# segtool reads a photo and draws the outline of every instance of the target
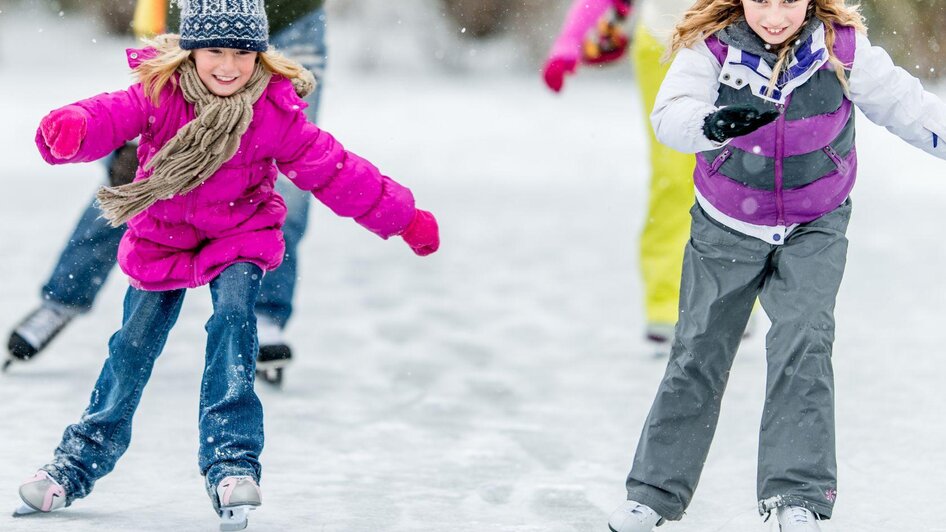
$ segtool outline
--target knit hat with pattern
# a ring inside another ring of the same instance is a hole
[[[180,34],[181,38],[180,43],[181,48],[190,50],[201,48],[231,48],[262,52],[268,49],[268,23],[263,0],[177,0],[181,11]]]

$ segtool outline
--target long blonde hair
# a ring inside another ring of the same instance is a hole
[[[174,75],[180,65],[191,57],[191,51],[179,47],[180,37],[175,34],[164,34],[144,42],[158,51],[157,55],[144,61],[134,69],[134,73],[143,86],[146,95],[155,105],[159,105],[160,93],[169,82],[176,86],[176,80]],[[291,80],[301,76],[304,69],[297,63],[287,58],[273,49],[258,54],[258,58],[263,67],[273,74],[280,75]]]
[[[712,35],[743,18],[742,0],[697,0],[675,28],[670,45],[664,59],[669,60],[676,52]],[[852,27],[866,35],[867,27],[858,5],[847,6],[844,0],[810,0],[806,20],[813,16],[823,21],[825,29],[825,42],[829,55],[829,59],[843,88],[847,93],[848,85],[845,69],[852,66],[844,64],[835,54],[834,47],[836,37],[835,24]],[[769,87],[769,94],[773,90],[782,71],[788,62],[792,51],[791,43],[797,39],[797,35],[793,35],[779,51],[777,61],[773,68],[773,74]]]

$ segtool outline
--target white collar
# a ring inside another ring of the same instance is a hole
[[[730,45],[718,79],[721,84],[739,90],[748,85],[754,95],[767,101],[778,104],[785,104],[787,97],[795,89],[807,81],[827,62],[829,57],[826,46],[824,25],[822,23],[812,34],[810,38],[811,59],[807,69],[798,74],[782,87],[774,92],[772,98],[766,94],[772,75],[772,68],[757,56]],[[793,53],[787,69],[797,68],[799,61],[797,54]]]

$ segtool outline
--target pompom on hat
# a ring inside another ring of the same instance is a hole
[[[268,23],[263,0],[178,0],[180,11],[180,48],[188,50],[203,48],[229,48],[260,52],[266,51],[268,47]]]

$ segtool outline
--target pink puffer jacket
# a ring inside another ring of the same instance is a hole
[[[412,192],[380,173],[371,163],[345,150],[334,138],[306,120],[303,110],[306,105],[296,94],[290,81],[276,75],[254,107],[254,117],[236,155],[193,192],[159,201],[129,221],[118,251],[118,262],[133,286],[146,290],[167,290],[205,285],[233,263],[250,262],[268,271],[279,266],[285,250],[281,229],[286,215],[285,202],[273,189],[278,169],[303,190],[308,190],[339,216],[353,217],[358,223],[383,238],[401,234],[416,214]],[[124,142],[140,136],[138,155],[140,166],[135,180],[147,179],[151,172],[143,168],[159,149],[194,117],[194,109],[170,83],[164,89],[157,107],[146,97],[139,83],[124,91],[103,94],[72,104],[88,112],[88,134],[74,158],[61,160],[53,156],[37,130],[36,143],[44,159],[51,164],[94,161],[109,154]],[[155,53],[152,49],[127,51],[132,68]]]

